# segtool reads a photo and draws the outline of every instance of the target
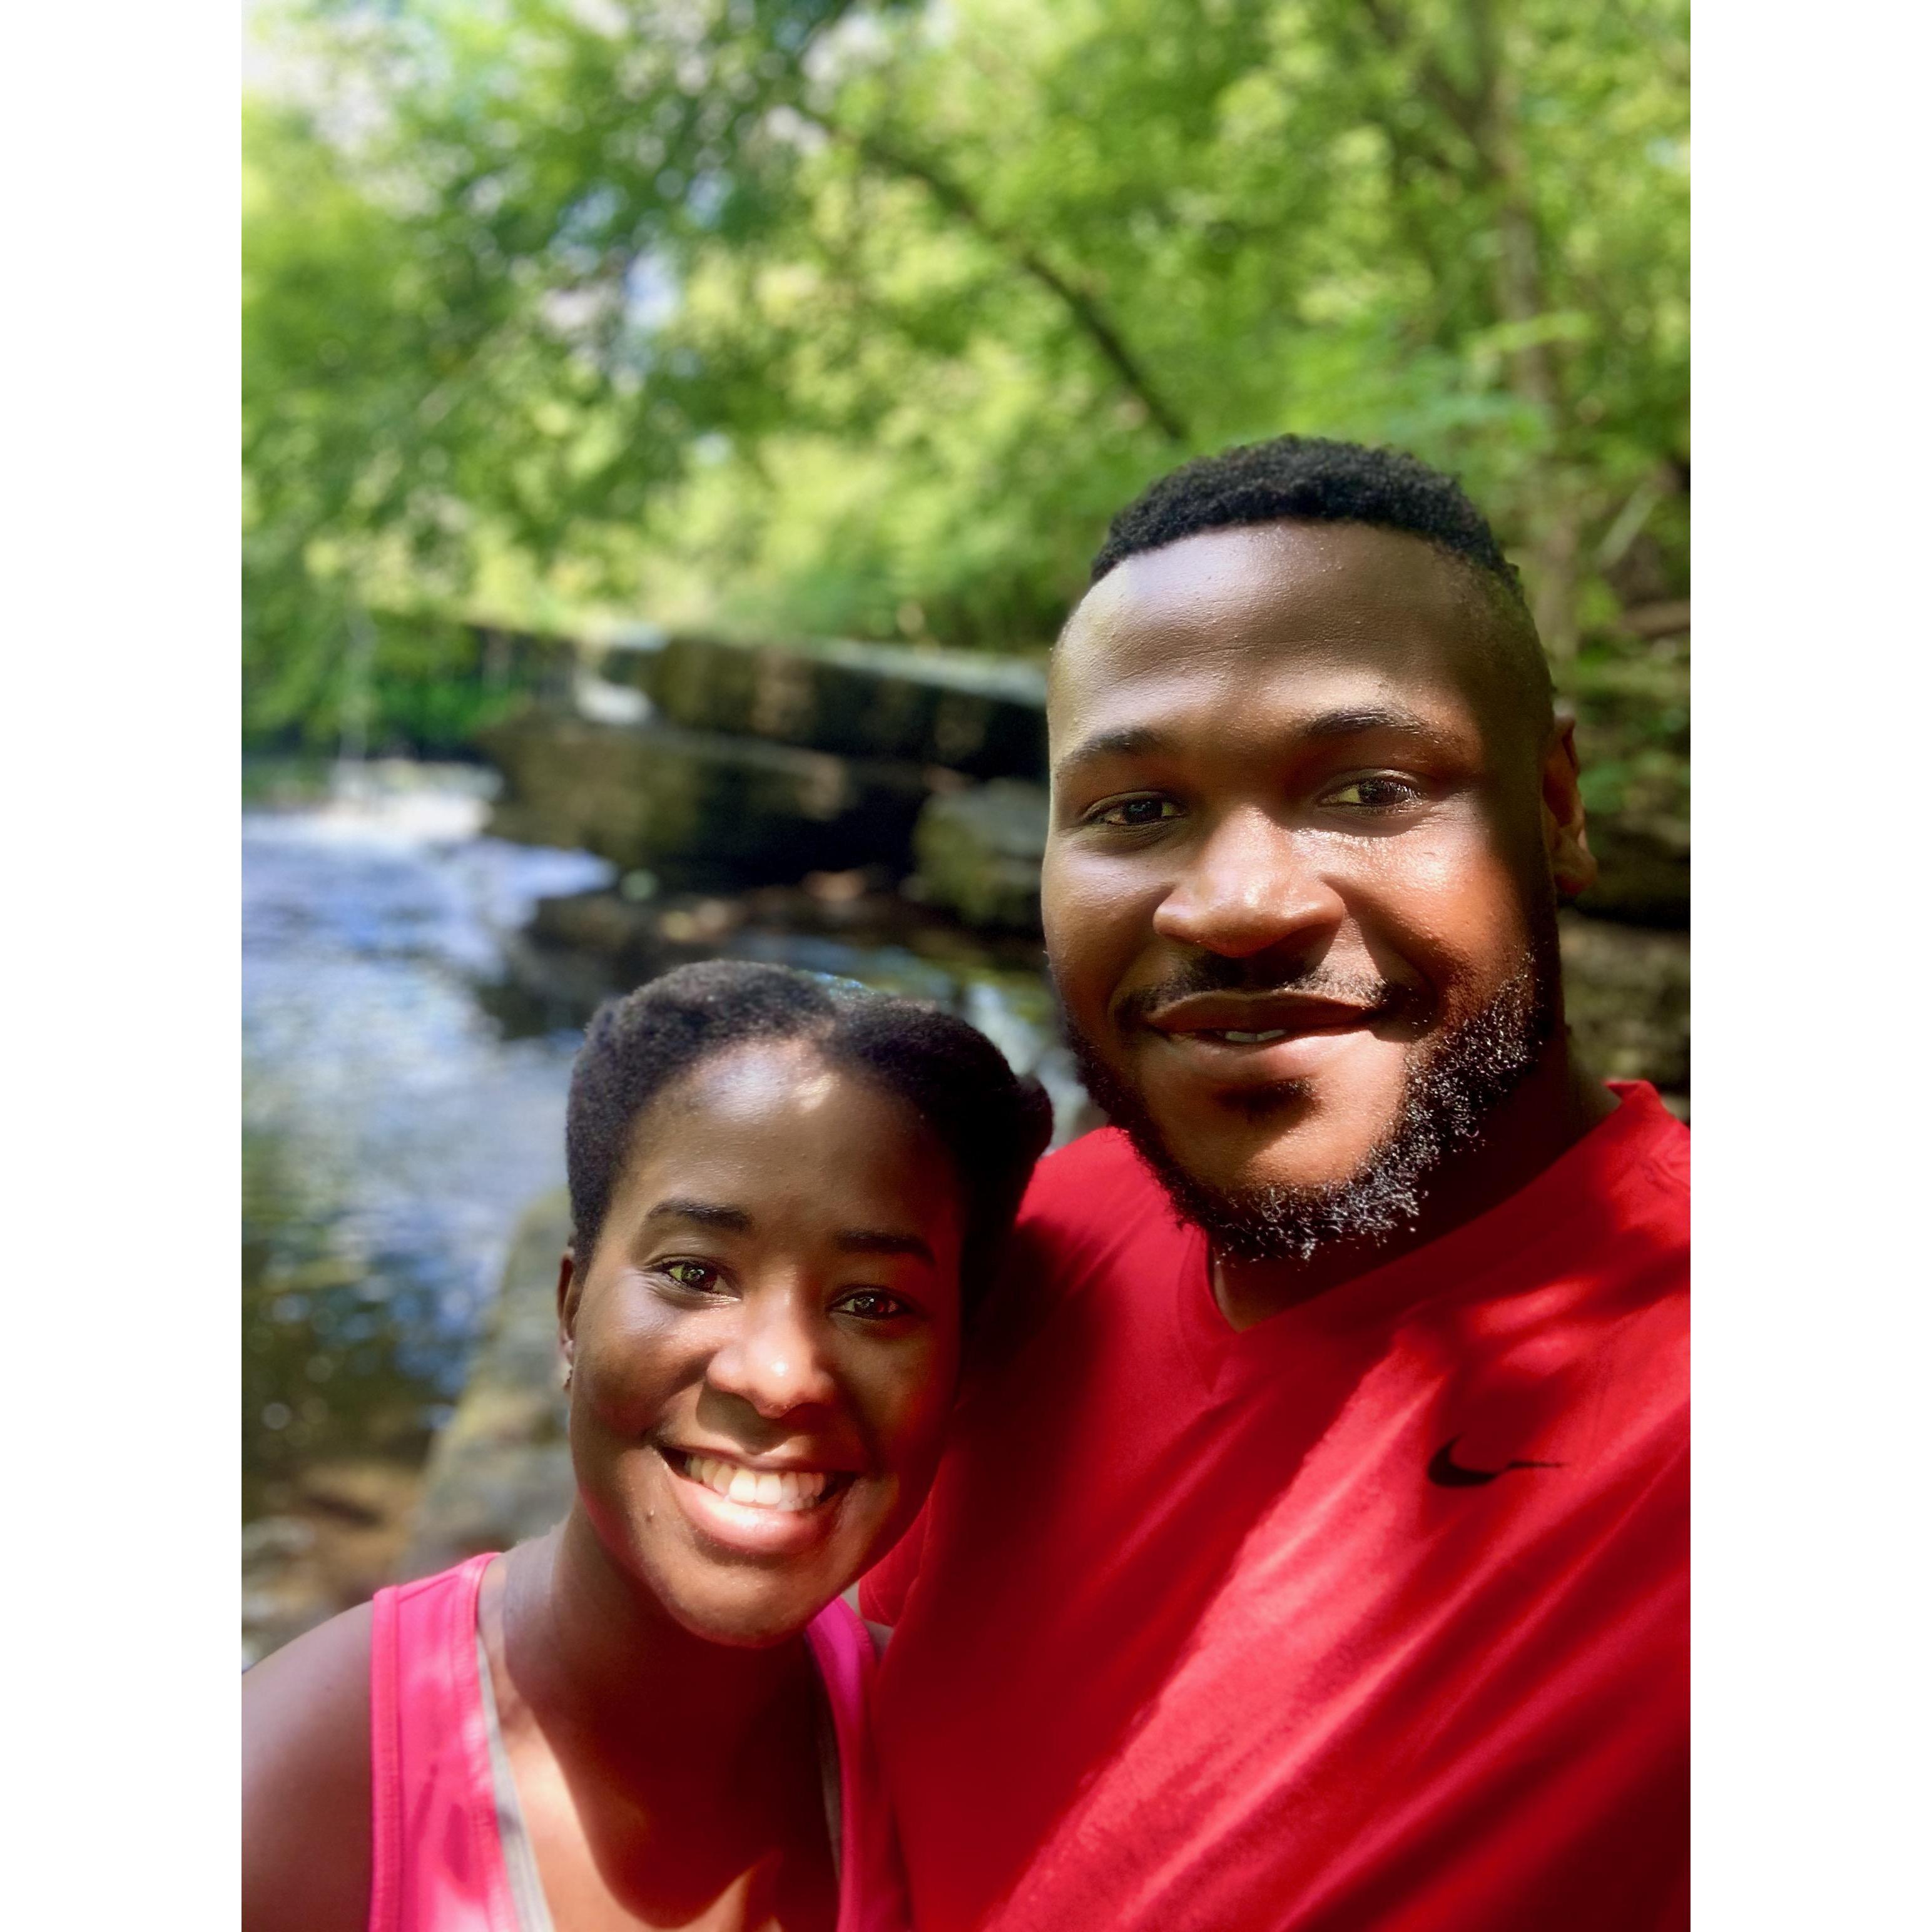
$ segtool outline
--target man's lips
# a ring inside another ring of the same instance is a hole
[[[1276,992],[1258,994],[1208,993],[1190,995],[1156,1006],[1144,1016],[1145,1026],[1174,1040],[1240,1048],[1265,1046],[1284,1040],[1362,1028],[1388,1012],[1388,1004]]]

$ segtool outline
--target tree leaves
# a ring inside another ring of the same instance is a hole
[[[424,0],[310,13],[328,70],[368,105],[348,130],[285,108],[250,114],[247,416],[252,683],[322,643],[332,598],[458,604],[485,580],[553,608],[603,603],[735,622],[892,634],[917,606],[917,634],[1005,649],[1049,638],[1114,508],[1180,456],[1288,429],[1398,442],[1461,474],[1522,561],[1559,657],[1616,604],[1597,559],[1647,531],[1682,595],[1682,523],[1660,484],[1687,464],[1684,10],[1664,0],[956,0],[944,9],[826,0]]]

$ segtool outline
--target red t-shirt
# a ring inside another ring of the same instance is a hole
[[[1688,1132],[1639,1084],[1610,1116],[1514,1198],[1445,1238],[1239,1334],[1211,1298],[1203,1236],[1177,1224],[1165,1196],[1117,1131],[1095,1132],[1043,1162],[1022,1215],[1019,1264],[989,1307],[950,1445],[926,1511],[861,1591],[867,1616],[896,1625],[878,1682],[878,1737],[902,1834],[918,1932],[1640,1932],[1688,1924]]]

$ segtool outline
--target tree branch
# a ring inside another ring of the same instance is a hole
[[[958,218],[1058,300],[1124,386],[1145,409],[1148,418],[1171,442],[1184,445],[1190,440],[1184,423],[1137,361],[1094,297],[1062,274],[1030,244],[1005,231],[991,219],[968,190],[929,163],[868,134],[854,134],[802,106],[796,110],[831,136],[849,142],[866,159],[884,170],[920,182],[940,206]]]
[[[1424,53],[1416,64],[1417,78],[1424,93],[1435,103],[1479,152],[1481,148],[1486,103],[1480,91],[1472,93],[1460,87],[1433,52]],[[1390,51],[1398,53],[1407,51],[1413,38],[1412,22],[1388,0],[1361,0],[1363,10]]]

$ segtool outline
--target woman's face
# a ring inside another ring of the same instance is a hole
[[[657,1098],[639,1120],[594,1253],[561,1288],[562,1342],[572,1370],[570,1436],[580,1502],[608,1551],[692,1633],[719,1642],[762,1646],[794,1634],[890,1546],[915,1514],[931,1480],[958,1370],[961,1204],[950,1159],[912,1109],[879,1088],[827,1066],[808,1043],[753,1043],[714,1057]]]

